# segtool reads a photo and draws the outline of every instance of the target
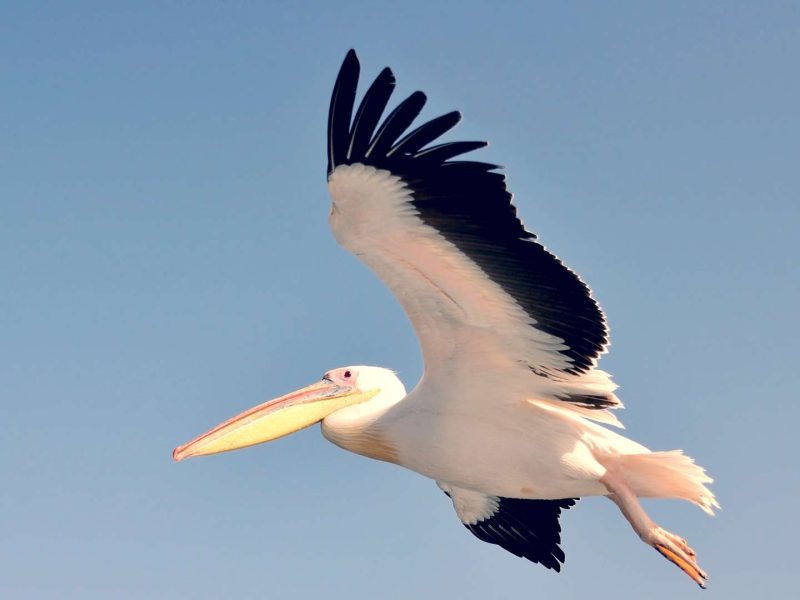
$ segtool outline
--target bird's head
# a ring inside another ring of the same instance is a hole
[[[391,370],[378,367],[352,366],[329,370],[320,381],[247,410],[215,427],[191,441],[176,448],[173,452],[173,458],[178,461],[189,457],[214,454],[246,447],[273,440],[290,434],[321,421],[334,413],[369,402],[395,402],[405,395],[403,384]]]

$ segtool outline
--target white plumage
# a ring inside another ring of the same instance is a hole
[[[486,145],[482,142],[431,143],[460,120],[458,113],[443,115],[405,134],[426,100],[421,92],[413,93],[380,122],[395,83],[390,70],[381,71],[352,117],[359,71],[353,51],[346,56],[332,95],[328,131],[328,185],[332,200],[330,223],[337,241],[364,262],[399,299],[419,338],[425,365],[423,378],[409,394],[393,372],[379,367],[356,366],[330,370],[321,382],[251,409],[175,450],[176,459],[261,443],[321,420],[323,434],[337,445],[365,456],[399,464],[435,480],[453,502],[458,517],[475,536],[558,571],[565,558],[560,546],[559,514],[582,496],[606,495],[616,503],[640,537],[703,586],[706,576],[685,540],[656,526],[642,509],[637,497],[683,498],[710,513],[718,504],[706,484],[712,480],[681,451],[654,452],[606,427],[622,425],[611,411],[621,407],[612,379],[596,365],[608,342],[605,318],[586,285],[521,226],[503,178],[494,165],[453,158]]]

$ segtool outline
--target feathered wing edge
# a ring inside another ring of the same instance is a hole
[[[545,500],[532,500],[505,498],[499,498],[498,512],[490,519],[473,524],[464,524],[474,535],[483,541],[498,545],[509,552],[553,570],[559,573],[566,558],[561,543],[559,518],[562,509],[568,509],[576,504],[577,499]]]
[[[576,505],[577,498],[567,498],[555,500],[522,499],[487,496],[474,491],[461,489],[442,482],[437,482],[440,488],[452,501],[457,514],[463,525],[480,540],[498,546],[515,555],[558,572],[565,561],[565,554],[561,546],[561,530],[560,519],[561,511]]]
[[[402,178],[411,191],[414,205],[421,220],[437,230],[497,282],[530,315],[532,326],[565,341],[561,352],[571,362],[563,373],[581,376],[591,371],[608,344],[608,332],[604,314],[581,279],[538,242],[535,234],[526,231],[518,217],[497,165],[474,161],[453,161],[455,157],[487,145],[485,141],[463,141],[427,146],[456,125],[462,116],[456,110],[424,123],[398,140],[419,114],[427,100],[423,92],[415,92],[402,102],[379,124],[395,84],[394,74],[386,67],[369,87],[352,120],[360,68],[355,52],[349,50],[337,77],[331,99],[328,127],[328,175],[339,165],[361,163],[387,170]],[[621,406],[615,395],[589,394],[560,396],[559,401],[598,411]],[[531,364],[531,372],[539,376],[552,377]]]

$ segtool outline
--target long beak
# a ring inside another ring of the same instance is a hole
[[[173,452],[173,457],[176,461],[195,456],[214,454],[246,447],[273,440],[288,435],[322,420],[328,415],[346,406],[367,400],[378,392],[363,393],[351,386],[339,386],[328,380],[324,380],[252,408],[228,420],[189,442],[176,448]]]

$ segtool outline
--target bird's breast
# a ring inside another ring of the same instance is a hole
[[[389,440],[394,450],[394,462],[435,480],[501,497],[560,498],[601,493],[596,488],[596,463],[581,439],[581,432],[570,423],[552,419],[526,408],[507,407],[507,410],[485,411],[456,410],[431,412],[411,411],[384,424],[384,439]],[[589,461],[574,461],[576,453],[586,457]]]

